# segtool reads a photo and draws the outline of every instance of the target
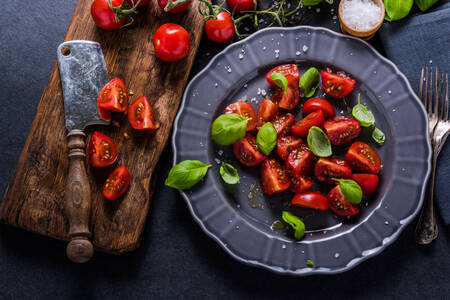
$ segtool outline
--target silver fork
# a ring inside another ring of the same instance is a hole
[[[436,166],[438,156],[450,132],[449,108],[448,87],[448,74],[439,74],[436,67],[434,74],[435,79],[433,84],[433,68],[430,69],[430,77],[428,72],[428,68],[425,69],[425,75],[422,67],[421,77],[419,87],[419,96],[422,100],[428,115],[429,127],[431,143],[433,148],[432,169],[431,177],[428,183],[428,196],[425,200],[418,223],[415,230],[415,239],[418,244],[430,244],[438,235],[438,230],[435,213],[433,200],[434,196],[434,186]],[[428,81],[429,83],[429,91],[428,88]]]

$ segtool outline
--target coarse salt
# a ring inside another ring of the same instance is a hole
[[[379,6],[378,6],[371,0],[344,0],[342,8],[342,18],[344,19],[346,24],[356,30],[361,30],[365,31],[374,28],[379,22],[381,18],[382,12]]]

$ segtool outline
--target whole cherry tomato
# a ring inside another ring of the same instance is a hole
[[[192,0],[185,1],[187,0],[185,0],[158,0],[158,4],[160,8],[167,12],[173,13],[177,13],[185,11],[190,5],[192,1]],[[171,2],[168,6],[169,1]]]
[[[190,40],[189,35],[185,29],[181,26],[176,24],[171,23],[167,23],[159,27],[156,31],[153,38],[153,44],[155,49],[155,53],[158,58],[165,61],[170,62],[176,61],[181,59],[185,57],[189,53],[190,45]]]
[[[253,0],[226,0],[226,2],[230,10],[238,13],[242,11],[252,10],[255,9],[255,4]]]
[[[209,39],[212,41],[221,43],[229,41],[235,34],[233,22],[228,12],[222,11],[215,17],[217,18],[212,18],[206,21],[205,26],[205,31]]]
[[[108,0],[93,0],[91,7],[91,15],[96,25],[101,28],[107,30],[114,30],[118,29],[123,26],[127,18],[127,16],[135,11],[134,9],[127,7],[122,7],[123,0],[111,0],[111,2],[113,9],[110,8],[108,4]],[[116,23],[116,17],[118,18]]]

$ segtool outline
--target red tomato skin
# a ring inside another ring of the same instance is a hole
[[[167,11],[170,13],[179,13],[185,11],[190,5],[192,1],[187,1],[176,6],[169,10]],[[161,9],[164,10],[167,5],[167,3],[170,1],[166,0],[157,0],[158,4]],[[151,0],[144,0],[148,2]],[[141,6],[141,5],[142,4],[138,5]]]
[[[358,137],[361,131],[361,127],[359,122],[353,118],[344,116],[339,116],[326,120],[323,125],[325,132],[330,140],[332,145],[343,145],[349,143]]]
[[[294,195],[291,201],[291,205],[297,206],[306,207],[318,210],[328,210],[328,200],[324,195],[319,192],[313,191],[307,191],[309,192],[298,193]]]
[[[297,175],[292,172],[288,172],[290,176],[291,180],[290,190],[295,193],[300,193],[304,192],[308,190],[312,187],[313,183],[313,182],[310,176],[306,175]]]
[[[282,192],[286,190],[290,187],[291,182],[287,173],[283,166],[280,165],[276,160],[272,159],[266,159],[261,166],[260,173],[261,184],[264,192],[269,195]]]
[[[322,86],[325,92],[332,97],[337,98],[342,98],[348,95],[354,88],[355,84],[355,80],[351,79],[351,78],[325,71],[321,71],[321,76]]]
[[[324,114],[322,110],[316,110],[308,115],[304,118],[298,122],[292,127],[291,132],[296,135],[303,137],[307,137],[310,128],[313,126],[321,127],[322,129],[325,119],[325,118]]]
[[[313,163],[314,155],[306,145],[300,148],[293,150],[289,155],[285,163],[288,170],[290,170],[297,175],[303,175],[310,171]]]
[[[363,194],[364,195],[368,196],[374,194],[376,191],[378,186],[379,180],[378,176],[373,174],[364,174],[358,173],[360,174],[352,174],[352,179],[357,182],[360,187],[361,187]]]
[[[132,103],[129,108],[128,114],[128,118],[131,125],[134,129],[141,130],[154,130],[159,128],[160,124],[155,121],[154,118],[153,110],[148,100],[145,96],[141,96]]]
[[[116,161],[118,154],[117,146],[115,142],[109,137],[99,132],[95,131],[91,137],[88,146],[88,159],[91,166],[96,167],[104,167],[108,166],[112,164]]]
[[[358,214],[359,210],[357,206],[348,201],[344,196],[341,191],[339,185],[338,185],[332,189],[329,193],[328,195],[328,199],[329,209],[333,211],[336,215],[341,216],[352,216]]]
[[[272,122],[277,133],[278,138],[279,137],[287,135],[291,130],[291,128],[295,121],[295,118],[293,114],[287,113],[288,114],[281,115],[275,118]]]
[[[225,114],[235,113],[240,115],[246,118],[250,118],[251,119],[247,121],[247,131],[251,131],[255,129],[256,125],[256,117],[254,109],[252,105],[246,102],[240,101],[237,102],[229,105],[228,105],[225,110]]]
[[[300,91],[298,86],[294,85],[289,85],[285,93],[282,88],[276,87],[273,94],[272,101],[278,105],[279,107],[287,110],[291,110],[295,108],[299,102],[300,96]]]
[[[102,109],[107,110],[118,112],[125,112],[128,108],[128,91],[123,81],[119,78],[114,78],[105,85],[101,90],[98,97],[98,104]]]
[[[277,140],[277,153],[280,157],[281,159],[285,161],[293,150],[301,148],[301,147],[305,147],[306,145],[302,139],[296,136],[290,136],[278,137]]]
[[[223,43],[231,40],[235,33],[233,22],[231,18],[229,12],[223,11],[218,14],[216,19],[209,19],[205,24],[205,31],[209,39],[214,42]]]
[[[101,108],[99,104],[100,104],[98,100],[97,102],[97,111],[100,118],[105,121],[110,122],[111,120],[111,112],[108,110],[104,110],[106,109]]]
[[[299,75],[298,66],[295,64],[287,64],[285,65],[281,65],[276,67],[272,69],[267,73],[266,78],[267,82],[274,87],[277,87],[273,80],[271,78],[271,74],[275,72],[279,73],[285,76],[288,81],[288,85],[297,86],[298,88],[299,79]]]
[[[243,11],[246,11],[255,9],[255,3],[252,1],[254,0],[226,0],[227,6],[229,7],[230,11],[234,11],[237,13],[239,13]]]
[[[108,177],[103,187],[103,191],[102,192],[104,197],[109,200],[114,200],[120,198],[127,190],[129,186],[130,182],[130,174],[128,170],[125,166],[118,166]]]
[[[351,178],[352,173],[351,169],[345,161],[340,159],[334,158],[320,158],[316,163],[314,170],[314,175],[319,181],[331,184],[336,184],[336,181],[331,178],[343,179],[347,179]]]
[[[190,38],[188,33],[182,26],[175,24],[171,23],[167,23],[159,27],[156,31],[153,38],[153,44],[155,49],[155,53],[158,58],[164,61],[173,62],[181,59],[187,56],[189,52],[190,48]]]
[[[260,104],[257,111],[257,121],[256,128],[259,130],[266,122],[270,122],[274,120],[279,114],[278,106],[273,102],[269,99],[263,99]]]
[[[312,98],[308,99],[303,105],[302,110],[303,117],[311,113],[316,110],[322,110],[325,116],[325,118],[331,118],[335,116],[335,111],[333,107],[327,100],[318,97]]]
[[[117,24],[115,19],[116,13],[112,11],[109,7],[107,0],[94,0],[91,5],[91,16],[95,24],[99,27],[105,30],[115,30],[120,28],[125,23],[126,19],[124,18],[120,19]],[[117,7],[122,5],[123,0],[112,0],[111,2],[113,7]]]
[[[345,156],[345,161],[349,164],[353,171],[357,172],[364,173],[378,174],[381,168],[381,160],[376,151],[369,145],[363,142],[356,141],[352,144],[347,152]]]
[[[247,133],[245,137],[233,145],[233,152],[235,156],[240,162],[242,164],[249,167],[255,166],[261,163],[266,157],[263,153],[258,150],[256,143],[256,139],[253,134]]]

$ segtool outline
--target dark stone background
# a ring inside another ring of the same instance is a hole
[[[291,298],[444,299],[450,294],[450,231],[440,223],[440,236],[431,246],[417,246],[412,239],[413,226],[409,226],[396,242],[375,258],[370,259],[347,273],[330,276],[293,277],[276,275],[264,270],[246,266],[237,262],[225,253],[216,243],[205,235],[191,217],[184,202],[177,192],[164,186],[163,182],[172,164],[172,151],[170,145],[162,157],[158,175],[157,190],[150,208],[150,212],[141,247],[137,251],[119,257],[97,253],[89,264],[76,265],[66,260],[64,243],[0,224],[0,298],[10,299],[41,298],[134,298],[141,297],[161,299],[166,298],[278,298],[282,299]],[[45,1],[13,0],[3,4],[0,10],[0,68],[2,75],[0,82],[1,107],[0,112],[0,193],[4,192],[26,138],[39,100],[55,62],[55,49],[62,41],[76,4],[76,0],[65,1],[49,0]],[[225,46],[210,43],[203,38],[191,76],[200,71],[215,53]],[[312,25],[320,24],[338,30],[338,24],[334,24],[325,3],[320,13],[311,10],[305,22]],[[375,38],[374,45],[382,52],[380,42]]]

